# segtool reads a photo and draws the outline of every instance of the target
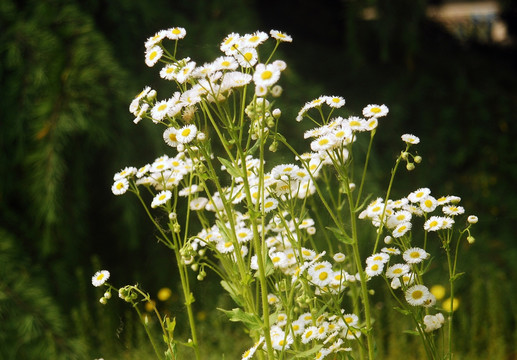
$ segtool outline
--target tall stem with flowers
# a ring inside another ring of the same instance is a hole
[[[279,44],[293,41],[289,35],[273,30],[268,34],[259,31],[242,36],[235,33],[228,35],[219,46],[223,54],[212,62],[199,65],[189,58],[178,57],[178,42],[186,36],[185,29],[177,27],[158,32],[146,42],[145,63],[151,67],[161,64],[160,76],[173,84],[177,90],[159,100],[157,92],[147,87],[131,102],[130,109],[136,123],[147,119],[164,128],[163,139],[171,148],[173,155],[164,155],[139,168],[129,166],[114,175],[113,194],[134,193],[158,232],[158,240],[175,254],[190,330],[189,341],[181,342],[174,338],[175,320],[154,311],[163,333],[164,345],[154,339],[147,320],[143,321],[158,359],[177,359],[180,353],[178,346],[192,347],[196,359],[200,359],[200,349],[192,307],[195,297],[191,290],[189,272],[197,273],[197,281],[203,281],[209,270],[220,277],[220,283],[235,303],[234,309],[221,309],[231,321],[241,322],[254,344],[242,354],[242,359],[290,359],[295,358],[374,359],[376,345],[371,297],[374,286],[385,283],[398,304],[397,310],[411,318],[429,359],[452,357],[452,305],[448,312],[448,330],[441,343],[434,334],[445,324],[445,315],[435,307],[436,299],[424,283],[429,255],[427,248],[428,238],[437,234],[447,258],[450,293],[454,294],[459,246],[466,236],[471,243],[470,226],[478,220],[471,215],[459,233],[454,231],[457,217],[465,213],[456,196],[433,197],[427,188],[418,189],[397,200],[390,199],[396,174],[403,162],[409,171],[422,159],[410,151],[420,140],[408,133],[402,136],[405,147],[396,160],[385,196],[371,201],[363,194],[371,151],[380,119],[389,114],[386,105],[367,105],[362,112],[362,117],[338,115],[346,101],[341,96],[322,96],[306,103],[295,118],[312,122],[317,126],[305,132],[304,138],[310,140],[310,152],[299,153],[277,130],[282,111],[272,105],[283,89],[277,84],[287,63],[273,58]],[[100,302],[105,303],[113,290],[137,309],[151,297],[135,284],[117,288],[108,283],[109,273],[105,270],[93,275],[93,285],[108,287]],[[365,132],[371,135],[359,179],[353,176],[358,156],[353,145]],[[370,220],[376,230],[368,255],[361,253],[365,220]],[[279,146],[292,153],[293,163],[268,165]],[[261,44],[272,40],[275,44],[271,52],[264,55]],[[423,227],[412,226],[423,217]],[[442,215],[431,215],[441,209]]]

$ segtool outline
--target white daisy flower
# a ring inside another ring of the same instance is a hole
[[[303,334],[302,335],[302,340],[301,340],[303,344],[306,344],[313,340],[317,336],[318,332],[317,331],[317,327],[313,326],[309,326],[311,327],[306,328]]]
[[[266,64],[258,64],[255,69],[255,73],[253,75],[253,80],[257,86],[261,86],[268,87],[275,84],[279,80],[280,76],[280,70],[272,64],[264,65]]]
[[[163,54],[163,49],[159,46],[154,46],[151,48],[146,50],[145,57],[145,62],[147,66],[151,67],[155,65],[159,60]]]
[[[427,232],[440,230],[442,229],[443,219],[442,217],[436,216],[431,216],[424,224],[424,230],[429,231]]]
[[[329,96],[326,98],[326,102],[328,106],[335,108],[339,108],[345,105],[345,99],[339,96]]]
[[[363,110],[363,116],[368,117],[382,117],[387,115],[389,111],[388,107],[384,105],[380,105],[373,104],[366,106]]]
[[[419,143],[420,141],[420,140],[417,136],[410,134],[403,134],[401,137],[402,139],[405,143],[415,145]]]
[[[365,269],[365,273],[369,276],[367,277],[373,277],[377,275],[381,274],[384,268],[384,263],[380,262],[371,262],[370,265],[369,263]]]
[[[171,191],[167,190],[164,190],[160,192],[154,197],[152,202],[151,205],[152,208],[157,208],[155,207],[165,204],[170,198],[171,200],[172,195]]]
[[[254,66],[258,61],[258,54],[256,49],[252,47],[242,47],[237,53],[233,54],[234,57],[238,63],[238,64],[244,68],[249,68]]]
[[[179,143],[186,144],[192,141],[196,136],[197,131],[197,127],[193,124],[189,124],[191,125],[186,125],[179,129],[176,133],[176,138]]]
[[[176,40],[183,39],[186,35],[186,31],[184,28],[180,27],[175,27],[163,31],[164,36],[171,40]]]
[[[392,255],[398,255],[400,254],[400,250],[398,248],[390,247],[389,248],[385,247],[381,249],[381,253],[382,252]]]
[[[129,184],[128,180],[124,177],[125,178],[119,178],[121,179],[115,181],[111,189],[114,195],[121,195],[125,193],[128,189],[129,188]]]
[[[444,206],[442,209],[442,210],[444,214],[452,216],[459,215],[463,214],[465,211],[463,207],[462,206],[450,205],[448,206]]]
[[[430,293],[427,287],[423,285],[414,285],[406,290],[405,295],[405,297],[408,303],[413,306],[420,306],[424,304],[429,296]]]
[[[430,195],[431,191],[430,189],[426,188],[422,188],[410,193],[407,197],[407,199],[413,203],[419,203],[423,200],[428,196]]]
[[[380,252],[382,253],[377,253],[370,256],[366,259],[366,264],[374,263],[376,262],[385,263],[389,261],[390,256],[386,253]]]
[[[239,65],[235,58],[230,56],[222,56],[214,60],[213,64],[216,70],[235,70],[237,69]]]
[[[318,152],[330,150],[336,146],[337,142],[336,138],[333,135],[329,134],[328,135],[324,135],[311,142],[310,146],[313,151]]]
[[[248,34],[244,35],[243,39],[243,43],[248,46],[255,47],[256,47],[261,44],[269,38],[269,36],[264,32],[260,31],[256,31],[256,32],[252,34]]]
[[[152,120],[156,123],[160,121],[166,116],[169,109],[170,104],[168,100],[161,100],[156,103],[151,110],[151,114]]]
[[[405,261],[409,264],[414,264],[419,263],[428,258],[429,257],[429,253],[428,253],[424,250],[420,248],[415,247],[407,250],[403,253],[403,257]]]
[[[435,210],[438,204],[435,198],[430,195],[428,196],[420,202],[420,207],[423,211],[427,213],[432,212]]]
[[[185,64],[178,69],[176,75],[176,79],[181,85],[185,82],[190,78],[191,74],[195,68],[196,64],[194,61],[190,61]]]
[[[409,222],[403,222],[399,224],[398,224],[392,233],[393,237],[397,238],[402,236],[406,234],[410,229],[411,231],[412,224]]]
[[[231,34],[227,35],[223,41],[220,46],[220,50],[225,53],[231,52],[233,45],[237,43],[239,41],[240,35],[236,33],[229,33]]]
[[[234,250],[234,246],[232,242],[230,241],[218,241],[216,245],[216,249],[221,253],[223,254],[232,253]]]
[[[98,287],[102,285],[109,279],[110,275],[109,271],[105,270],[100,270],[102,271],[98,271],[93,275],[92,280],[92,285],[96,287]]]
[[[367,127],[366,126],[367,124],[365,120],[359,117],[355,116],[351,116],[346,120],[346,124],[350,127],[351,130],[356,131],[365,131]]]
[[[332,267],[330,263],[326,261],[322,262],[318,262],[314,264],[309,268],[308,272],[311,277],[311,282],[320,287],[325,287],[331,282],[332,278]]]
[[[409,273],[410,269],[408,265],[406,264],[395,264],[391,266],[386,270],[386,277],[391,279],[399,277]]]
[[[271,30],[270,33],[271,37],[272,37],[276,39],[281,42],[292,42],[292,37],[288,35],[285,33],[275,30]]]
[[[245,228],[239,228],[235,230],[238,242],[241,243],[247,242],[251,240],[253,237],[253,233],[251,229]]]
[[[176,137],[177,129],[176,129],[172,127],[168,127],[164,132],[163,134],[163,138],[166,144],[172,147],[177,147],[177,146],[179,143]]]
[[[262,203],[262,208],[263,208],[265,213],[267,213],[277,208],[278,206],[278,202],[276,199],[272,198],[266,198],[264,201],[263,205]]]
[[[146,49],[149,49],[161,42],[165,36],[166,35],[162,32],[164,31],[160,31],[156,33],[155,34],[155,35],[147,39],[144,45]]]
[[[232,88],[239,87],[246,85],[250,83],[252,79],[251,75],[239,72],[232,72],[225,74],[220,86],[220,91],[224,92]]]

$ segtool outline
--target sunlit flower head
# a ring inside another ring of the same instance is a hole
[[[241,67],[248,68],[252,67],[257,63],[258,59],[258,54],[256,49],[251,47],[244,47],[234,54],[233,55],[236,60]]]
[[[278,206],[278,202],[276,199],[272,198],[266,198],[263,203],[262,205],[262,209],[263,207],[265,213],[267,213],[277,208]]]
[[[406,221],[399,224],[396,227],[393,231],[392,234],[395,239],[404,235],[410,230],[411,230],[412,225],[411,223]]]
[[[473,224],[477,223],[478,221],[478,217],[474,215],[469,215],[467,219],[468,223]]]
[[[176,40],[184,38],[186,35],[186,31],[184,28],[180,27],[175,27],[163,31],[164,36],[171,40]]]
[[[418,137],[411,134],[405,134],[401,136],[402,139],[405,143],[415,145],[419,143],[420,141],[420,139]]]
[[[387,115],[389,111],[388,107],[384,105],[379,105],[374,104],[366,106],[363,110],[363,116],[368,117],[382,117]]]
[[[391,279],[399,277],[404,275],[408,273],[410,270],[409,266],[406,264],[395,264],[391,266],[386,270],[386,277]]]
[[[426,198],[426,197],[430,195],[431,191],[430,189],[426,188],[421,188],[417,190],[413,192],[412,192],[407,196],[408,200],[414,203],[419,203]]]
[[[301,340],[303,344],[306,344],[313,340],[317,335],[318,334],[316,326],[311,326],[307,328],[306,328],[304,332],[301,337]]]
[[[126,177],[116,180],[112,186],[112,191],[114,195],[121,195],[125,193],[128,189],[129,187],[129,183],[127,179]]]
[[[325,100],[326,104],[330,107],[336,108],[340,108],[345,105],[345,99],[339,96],[328,96]]]
[[[227,35],[223,41],[220,46],[221,51],[228,53],[232,51],[232,46],[238,42],[240,38],[240,35],[236,33],[229,33],[231,34]]]
[[[256,85],[268,87],[275,84],[279,80],[280,76],[280,70],[276,67],[271,64],[266,65],[264,64],[258,64],[256,67],[255,72],[253,76],[253,79]]]
[[[197,131],[197,127],[193,124],[188,124],[190,125],[186,125],[176,131],[176,138],[179,143],[186,144],[192,141],[196,136]]]
[[[92,280],[92,285],[96,287],[98,287],[102,285],[109,279],[110,275],[109,271],[105,270],[100,270],[102,271],[98,271],[93,275]]]
[[[414,285],[406,290],[405,295],[405,297],[408,303],[413,306],[419,306],[424,305],[430,294],[430,293],[427,287],[423,285]]]
[[[166,144],[172,147],[176,147],[179,143],[176,137],[177,129],[176,129],[172,127],[168,127],[164,132],[163,134],[163,138]]]
[[[447,205],[449,206],[444,206],[442,209],[443,213],[447,215],[454,216],[463,214],[465,211],[463,207],[461,206],[451,205]]]
[[[167,190],[164,190],[160,192],[153,198],[151,205],[152,209],[153,208],[163,205],[170,199],[171,199],[172,195],[171,191]]]
[[[256,47],[261,44],[269,38],[268,34],[264,32],[260,31],[256,31],[255,33],[251,34],[247,34],[243,36],[243,42],[244,46]]]
[[[438,204],[436,200],[433,196],[428,195],[427,197],[426,197],[420,201],[420,207],[424,212],[428,213],[433,212],[436,208]]]
[[[429,253],[422,249],[420,248],[414,247],[407,250],[403,253],[403,257],[405,261],[409,264],[414,264],[419,263],[428,258],[429,257]]]
[[[145,63],[150,67],[154,66],[159,60],[163,54],[163,49],[159,46],[153,46],[153,47],[147,50],[146,49],[145,58]]]
[[[371,262],[366,266],[365,271],[365,272],[369,277],[373,277],[377,275],[381,274],[384,268],[384,263],[380,262]]]
[[[281,42],[292,42],[292,37],[288,35],[285,33],[275,30],[271,30],[270,33],[271,37],[272,37],[276,39]]]

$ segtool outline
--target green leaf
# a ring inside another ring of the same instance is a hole
[[[410,315],[411,313],[411,311],[404,309],[395,306],[394,308],[393,306],[393,309],[405,315]]]
[[[462,273],[458,273],[453,276],[450,280],[452,282],[456,281],[459,278],[465,274],[465,272],[460,272]]]
[[[332,231],[338,240],[346,244],[353,244],[354,242],[354,240],[348,235],[343,231],[337,228],[333,227],[326,227],[327,229]]]
[[[242,171],[234,166],[233,163],[226,159],[221,157],[218,157],[218,158],[221,163],[226,169],[226,170],[231,176],[236,177],[241,177],[243,176]]]
[[[237,322],[242,322],[248,329],[253,330],[257,330],[262,328],[262,321],[257,315],[243,312],[240,308],[235,308],[230,311],[219,308],[217,309],[225,313],[228,317],[230,321]]]
[[[243,306],[243,297],[233,284],[226,282],[228,281],[222,280],[221,282],[221,286],[226,290],[237,305],[242,306]]]
[[[409,334],[418,336],[421,334],[417,331],[413,330],[405,330],[402,332]]]

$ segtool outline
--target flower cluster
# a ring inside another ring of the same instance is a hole
[[[199,357],[191,304],[194,300],[189,284],[188,268],[198,273],[197,280],[204,280],[208,268],[221,277],[221,284],[239,307],[226,312],[232,321],[241,321],[248,329],[255,344],[243,354],[242,359],[251,359],[258,352],[271,359],[286,353],[293,355],[307,353],[320,360],[331,354],[357,352],[373,357],[372,315],[367,282],[377,276],[384,277],[395,297],[405,300],[406,312],[412,313],[425,344],[432,350],[434,346],[426,334],[440,328],[444,322],[443,314],[429,315],[437,300],[423,283],[424,263],[430,256],[426,246],[428,234],[438,234],[449,259],[451,255],[452,233],[457,217],[465,213],[456,196],[433,197],[429,189],[421,188],[398,200],[390,200],[391,180],[387,198],[378,198],[362,208],[367,162],[361,178],[354,179],[354,142],[366,133],[372,143],[381,119],[390,113],[386,105],[370,104],[364,107],[360,116],[339,114],[346,101],[340,96],[323,95],[306,103],[297,114],[296,121],[309,120],[317,125],[303,134],[310,150],[299,155],[276,130],[282,111],[275,107],[275,98],[281,96],[280,78],[287,65],[283,60],[270,60],[280,43],[293,41],[290,35],[274,30],[243,35],[231,32],[220,44],[221,56],[201,65],[189,57],[177,57],[177,42],[186,36],[185,29],[177,27],[160,31],[146,41],[145,63],[150,67],[161,65],[160,77],[176,85],[172,95],[159,99],[156,91],[147,86],[132,101],[129,108],[136,124],[145,118],[164,127],[163,141],[177,153],[173,156],[164,155],[141,167],[128,166],[114,175],[112,189],[116,196],[130,191],[139,198],[158,231],[158,240],[175,252],[189,318],[193,347]],[[377,229],[378,238],[369,257],[361,258],[358,242],[357,219],[368,219]],[[422,158],[410,153],[409,148],[420,141],[415,135],[403,134],[405,146],[392,172],[392,180],[399,162],[406,161],[408,171]],[[275,152],[280,143],[293,153],[292,162],[270,165],[266,149]],[[147,294],[132,285],[119,289],[119,296],[135,305],[138,296],[151,300]],[[261,45],[270,39],[277,43],[271,54],[263,57]],[[91,281],[99,287],[108,279],[109,273],[98,272]],[[469,229],[478,219],[471,215],[463,232],[473,241]],[[173,335],[167,332],[168,353],[173,351]],[[317,205],[321,206],[332,227],[322,220]],[[154,217],[152,211],[164,211],[167,217]],[[418,242],[417,228],[423,232],[423,246]],[[377,251],[381,234],[387,246]],[[173,53],[168,50],[168,41],[176,42]],[[455,278],[455,263],[448,276]],[[420,217],[423,225],[414,225]],[[328,246],[321,245],[325,238]]]

